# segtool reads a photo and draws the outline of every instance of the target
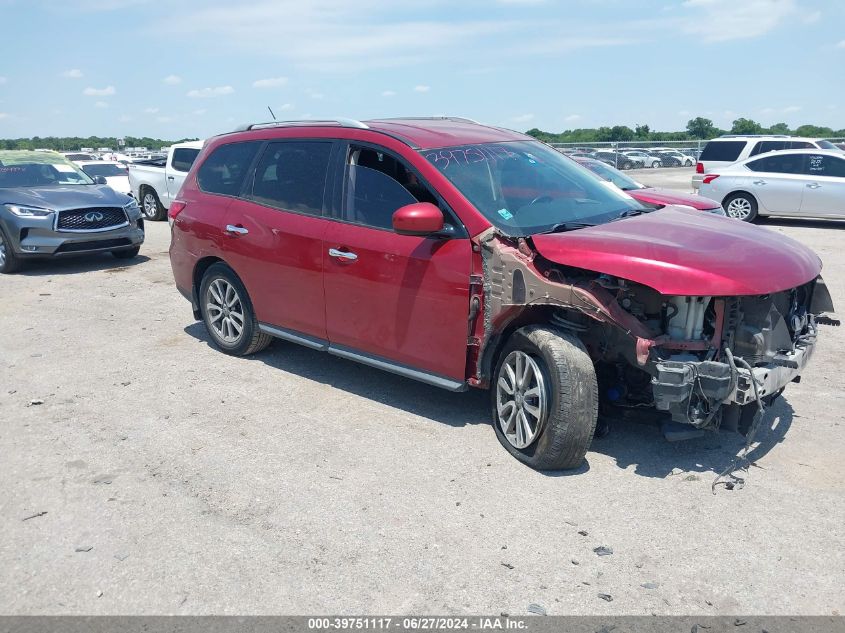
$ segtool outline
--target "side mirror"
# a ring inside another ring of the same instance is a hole
[[[107,179],[101,175],[97,175],[92,178],[94,183],[95,184],[99,185],[103,185],[107,184]]]
[[[406,235],[426,236],[441,231],[444,227],[444,218],[440,209],[433,204],[426,202],[408,204],[396,210],[391,218],[394,231],[399,234]]]

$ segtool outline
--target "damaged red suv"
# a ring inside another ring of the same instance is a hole
[[[208,140],[169,211],[172,228],[171,261],[176,283],[220,350],[233,355],[253,354],[278,337],[454,391],[473,387],[490,389],[494,431],[505,448],[520,460],[540,470],[579,467],[592,440],[600,407],[653,407],[665,417],[703,429],[741,428],[748,415],[799,378],[816,345],[817,326],[833,309],[817,255],[799,243],[757,227],[713,215],[670,207],[655,211],[604,185],[579,165],[531,137],[454,117],[364,121],[340,120],[257,124]]]

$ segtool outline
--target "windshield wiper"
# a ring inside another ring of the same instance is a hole
[[[614,218],[610,220],[610,222],[627,218],[651,212],[653,209],[625,209]]]
[[[547,234],[551,233],[564,232],[577,229],[596,226],[594,223],[578,222],[562,222],[553,225],[547,230],[540,232],[540,234]]]

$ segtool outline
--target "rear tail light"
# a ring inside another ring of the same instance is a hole
[[[710,174],[705,176],[702,182],[702,184],[708,184],[710,183],[714,180],[720,176],[716,174]]]
[[[176,218],[181,211],[186,207],[186,203],[182,201],[174,200],[171,204],[168,211],[168,220],[171,227],[174,223]]]
[[[696,173],[699,174],[703,174],[704,172],[704,167],[703,163],[699,162],[697,162],[696,167]]]

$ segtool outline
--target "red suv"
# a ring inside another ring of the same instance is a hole
[[[600,408],[655,407],[663,416],[699,428],[747,428],[754,414],[799,376],[813,352],[818,324],[832,308],[817,255],[799,243],[756,227],[713,215],[670,207],[655,211],[606,186],[576,163],[528,136],[455,118],[343,120],[257,124],[208,140],[169,211],[172,228],[171,261],[176,283],[220,350],[233,355],[253,354],[278,337],[454,391],[489,387],[495,432],[506,450],[538,470],[579,467],[593,438]]]

